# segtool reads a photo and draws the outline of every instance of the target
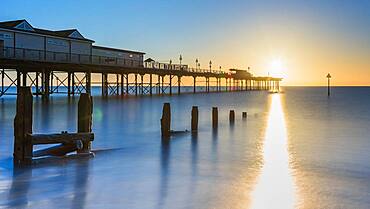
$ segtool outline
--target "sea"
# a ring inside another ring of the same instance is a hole
[[[52,157],[35,159],[33,165],[22,167],[13,165],[13,123],[16,106],[16,96],[5,96],[0,98],[0,208],[29,208],[40,209],[69,208],[78,209],[82,208],[172,209],[231,209],[264,208],[268,209],[303,208],[327,209],[336,208],[370,208],[370,87],[333,87],[329,98],[325,87],[282,87],[280,93],[260,91],[221,92],[157,96],[120,96],[100,97],[100,87],[93,87],[93,121],[92,130],[95,136],[92,146],[93,157],[79,157],[74,154],[64,157]],[[76,132],[78,95],[69,98],[65,95],[55,94],[46,102],[34,96],[33,116],[33,133],[45,133]],[[175,131],[167,144],[162,141],[159,125],[164,102],[171,103],[171,129]],[[198,106],[199,112],[198,133],[191,133],[191,106]],[[212,107],[218,107],[218,128],[212,128]],[[235,110],[235,123],[229,121],[229,110]],[[45,146],[34,146],[34,150],[46,148]],[[242,112],[247,112],[247,118],[242,118]],[[187,87],[190,93],[193,87]]]

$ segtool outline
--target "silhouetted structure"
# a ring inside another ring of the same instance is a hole
[[[193,92],[196,93],[197,78],[205,78],[205,92],[210,92],[210,86],[213,81],[216,92],[225,91],[260,90],[278,90],[281,78],[265,77],[255,77],[247,71],[233,69],[231,73],[226,73],[220,70],[211,70],[211,61],[209,69],[191,68],[187,65],[181,63],[182,55],[180,59],[180,64],[166,63],[161,63],[149,58],[144,61],[144,53],[135,51],[111,48],[93,45],[94,41],[86,38],[76,29],[56,31],[34,28],[25,20],[16,20],[18,21],[0,22],[0,56],[1,84],[0,96],[8,94],[11,86],[21,87],[26,86],[33,86],[34,94],[48,98],[50,94],[63,93],[70,95],[85,93],[90,94],[92,84],[102,85],[102,96],[132,94],[136,95],[173,93],[173,88],[177,86],[177,93],[181,94],[181,79],[185,76],[193,77]],[[92,83],[91,74],[101,74],[101,82]],[[11,84],[5,87],[5,82]],[[222,78],[225,82],[222,86]]]
[[[329,72],[326,77],[327,77],[327,83],[328,81],[327,88],[328,96],[330,96],[330,92],[331,94],[330,89],[330,82],[331,76]]]

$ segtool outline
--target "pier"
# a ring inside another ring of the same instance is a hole
[[[24,49],[4,48],[4,52],[0,54],[1,84],[0,97],[6,95],[10,95],[9,90],[11,86],[18,87],[32,86],[32,93],[47,98],[53,94],[65,94],[69,96],[84,93],[91,94],[91,85],[100,85],[102,89],[102,96],[117,95],[151,95],[155,94],[160,95],[167,94],[172,95],[176,87],[176,94],[181,94],[182,78],[187,77],[191,77],[193,82],[193,93],[197,93],[197,86],[200,84],[206,88],[203,92],[239,91],[260,90],[279,90],[281,78],[267,77],[255,77],[249,71],[230,69],[231,73],[209,69],[200,69],[190,68],[186,65],[174,65],[166,63],[148,62],[139,63],[127,62],[123,59],[112,57],[90,56],[84,59],[72,60],[67,57],[82,57],[83,55],[77,54],[59,53],[53,52],[53,57],[65,56],[67,60],[52,59],[44,58],[49,56],[42,56],[51,53],[46,51]],[[92,80],[92,74],[98,74],[102,81],[98,82]],[[29,58],[26,54],[37,54],[41,56]],[[6,81],[10,85],[5,85]]]
[[[192,80],[193,94],[198,92],[197,86],[204,87],[204,92],[263,90],[279,90],[280,78],[268,77],[255,77],[249,70],[231,69],[227,72],[220,70],[213,70],[211,60],[208,69],[201,69],[198,58],[196,62],[196,67],[192,68],[183,63],[181,54],[178,65],[171,60],[167,63],[158,62],[150,58],[144,59],[144,52],[99,46],[94,44],[95,41],[84,37],[77,29],[59,30],[51,30],[35,28],[26,20],[16,20],[14,21],[0,22],[0,60],[1,82],[0,96],[16,94],[21,87],[31,86],[32,94],[46,98],[53,94],[65,94],[69,96],[84,93],[91,94],[91,86],[101,86],[101,94],[105,97],[111,95],[145,95],[182,94],[183,78],[188,77]],[[8,91],[13,87],[17,87],[17,92]]]

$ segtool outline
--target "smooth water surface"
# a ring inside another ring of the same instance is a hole
[[[96,157],[89,159],[79,159],[73,158],[41,160],[29,168],[14,168],[12,162],[13,140],[13,122],[15,111],[15,97],[0,98],[0,208],[295,208],[370,208],[370,139],[369,135],[370,119],[370,88],[334,88],[330,99],[326,95],[326,89],[317,87],[287,87],[282,94],[270,94],[266,92],[244,92],[197,94],[187,94],[172,97],[166,96],[115,98],[104,99],[94,95],[93,131],[96,135],[92,146]],[[75,132],[76,126],[78,96],[70,99],[63,96],[53,96],[48,104],[34,98],[34,133],[48,133],[64,131]],[[164,102],[170,102],[172,110],[172,130],[190,130],[190,112],[193,105],[199,106],[199,132],[195,135],[188,133],[174,135],[169,144],[161,143],[159,120]],[[219,126],[217,130],[211,129],[211,110],[213,106],[219,107]],[[236,124],[229,124],[228,112],[231,108],[236,110]],[[248,111],[248,119],[242,120],[241,111]]]

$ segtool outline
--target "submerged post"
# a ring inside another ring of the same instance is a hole
[[[162,113],[162,117],[160,121],[161,121],[161,131],[162,137],[167,138],[170,136],[170,130],[171,118],[171,114],[170,103],[164,103]]]
[[[230,123],[234,123],[235,119],[235,111],[234,110],[230,110],[229,115],[229,119]]]
[[[191,117],[191,128],[192,132],[197,132],[198,130],[198,108],[197,106],[193,106],[192,108]]]
[[[14,162],[18,164],[27,164],[31,163],[32,159],[32,150],[33,152],[32,142],[26,138],[26,134],[32,134],[33,100],[31,91],[31,87],[18,87],[18,93],[16,107],[16,115],[14,121],[14,152],[13,154],[14,158]]]
[[[243,119],[247,118],[247,112],[242,112],[242,118],[245,118]]]
[[[85,93],[82,93],[79,100],[78,105],[78,133],[91,133],[92,129],[92,119],[93,105],[92,98],[89,94]],[[80,153],[90,153],[91,149],[91,141],[84,141],[82,145],[83,147],[76,152]]]
[[[214,129],[218,127],[218,108],[216,107],[212,107],[212,126]]]

